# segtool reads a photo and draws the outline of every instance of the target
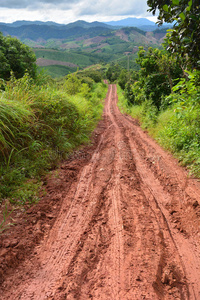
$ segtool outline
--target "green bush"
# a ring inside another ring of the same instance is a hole
[[[120,91],[119,104],[120,108],[123,112],[127,113],[140,120],[143,128],[147,128],[149,132],[165,148],[169,150],[179,159],[180,163],[190,169],[192,174],[200,178],[200,72],[196,71],[188,74],[188,78],[182,79],[173,87],[173,93],[166,97],[162,96],[162,103],[160,112],[151,100],[144,100],[145,98],[137,82],[134,85],[135,91],[138,91],[137,96],[134,100],[134,105],[130,106],[128,101]]]
[[[0,78],[7,80],[11,77],[11,72],[13,72],[16,78],[22,78],[27,71],[31,77],[35,78],[36,76],[36,57],[32,49],[25,45],[20,41],[16,38],[12,38],[11,36],[4,37],[0,31],[0,62],[1,60],[0,69]]]
[[[26,196],[28,202],[35,201],[36,198],[35,193],[40,176],[50,169],[56,166],[57,162],[67,157],[73,148],[88,141],[91,132],[94,128],[102,113],[102,101],[106,94],[107,86],[101,83],[95,84],[90,91],[87,84],[80,82],[75,73],[63,81],[58,83],[42,79],[43,85],[39,86],[39,82],[34,83],[30,77],[26,74],[23,78],[17,80],[12,76],[11,80],[4,84],[4,90],[0,94],[0,160],[1,164],[0,171],[0,202],[5,198],[10,198],[14,202],[24,205]],[[35,188],[28,188],[25,183],[31,181]],[[66,85],[66,80],[70,85]],[[33,197],[31,199],[31,193],[33,193]]]
[[[172,108],[168,110],[171,114],[171,117],[163,128],[163,129],[158,132],[157,136],[160,141],[164,146],[172,151],[179,159],[182,163],[190,168],[195,175],[200,176],[200,159],[199,161],[200,154],[200,101],[199,72],[194,72],[189,74],[189,80],[183,79],[174,87],[174,94],[170,96],[170,100],[172,104]]]

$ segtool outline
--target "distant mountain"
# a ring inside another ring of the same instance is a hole
[[[59,24],[54,22],[49,21],[45,22],[39,21],[27,21],[24,20],[20,21],[16,21],[12,23],[1,23],[0,21],[0,25],[4,25],[12,27],[18,27],[26,25],[39,25],[54,26],[63,26],[63,24]]]
[[[105,22],[105,24],[112,26],[119,27],[117,28],[128,27],[136,27],[144,31],[153,31],[157,29],[158,29],[158,25],[155,23],[145,18],[126,18],[126,19],[115,21]],[[170,24],[164,23],[164,25],[160,27],[162,28],[171,27],[173,26]]]
[[[127,29],[132,28],[135,33],[138,29],[140,34],[145,35],[145,31],[152,31],[158,28],[154,23],[148,20],[143,18],[139,19],[135,18],[130,18],[119,21],[111,22],[107,24],[99,22],[93,22],[89,23],[81,20],[65,25],[52,22],[30,21],[17,21],[13,23],[6,24],[4,23],[0,23],[0,31],[5,35],[10,35],[18,38],[24,42],[31,41],[39,43],[37,44],[44,43],[41,41],[47,41],[51,39],[56,40],[69,40],[73,41],[77,39],[85,39],[92,38],[102,35],[100,36],[112,35],[115,30],[122,28]],[[116,24],[120,24],[122,26],[116,26]]]
[[[86,29],[90,28],[99,27],[114,29],[126,27],[136,27],[141,29],[145,31],[152,31],[157,29],[158,28],[157,24],[145,18],[128,18],[121,20],[117,21],[103,22],[99,22],[95,21],[90,23],[82,20],[78,20],[78,21],[66,24],[61,24],[54,22],[49,21],[45,22],[39,21],[25,21],[25,20],[13,22],[14,23],[4,23],[0,22],[0,26],[3,26],[16,27],[37,25],[42,26],[58,27],[69,28],[80,27]],[[172,24],[163,23],[165,24],[162,27],[172,27]]]
[[[100,27],[107,28],[111,28],[112,26],[107,24],[95,21],[90,23],[85,21],[79,20],[78,21],[71,23],[65,24],[61,24],[49,21],[45,22],[39,21],[18,21],[11,23],[4,23],[0,22],[0,26],[1,25],[12,27],[30,26],[32,25],[49,26],[62,27],[71,28],[78,27],[87,28]]]
[[[147,25],[155,26],[155,23],[145,18],[126,18],[126,19],[115,21],[105,22],[105,24],[113,26],[128,27],[135,27]]]
[[[65,25],[67,28],[72,28],[76,27],[89,28],[99,27],[108,28],[112,28],[112,25],[107,24],[100,22],[94,21],[96,22],[91,22],[91,23],[81,20]]]
[[[7,24],[5,23],[0,23],[0,31],[5,35],[9,35],[14,36],[18,38],[22,41],[29,39],[35,41],[39,39],[47,40],[50,39],[62,39],[77,38],[87,36],[93,37],[102,33],[105,33],[115,28],[111,26],[100,22],[94,22],[90,23],[83,21],[77,21],[73,23],[70,23],[66,25],[54,23],[55,22],[27,21],[15,21],[17,22]]]
[[[37,64],[48,72],[53,77],[66,75],[70,72],[76,71],[78,65],[80,69],[94,64],[116,62],[124,68],[127,68],[127,55],[129,55],[129,67],[135,70],[139,68],[135,61],[139,47],[143,46],[146,50],[149,46],[154,47],[160,46],[166,34],[165,29],[158,29],[153,32],[146,32],[136,26],[132,27],[130,22],[123,22],[124,26],[113,26],[99,22],[92,22],[90,23],[80,20],[66,25],[52,22],[30,21],[19,21],[12,23],[0,23],[0,31],[5,35],[10,35],[16,37],[29,46],[33,48],[37,58]],[[149,26],[152,22],[144,20],[149,24],[143,26],[154,28],[155,24]]]
[[[59,26],[35,25],[37,24],[29,25],[16,26],[4,25],[0,24],[0,31],[5,35],[9,35],[14,36],[18,38],[23,41],[26,39],[31,39],[29,40],[37,41],[38,39],[42,39],[46,40],[51,39],[66,39],[73,38],[73,39],[81,37],[88,36],[93,37],[100,34],[110,32],[109,26],[104,24],[101,27],[101,23],[97,24],[91,24],[87,26],[86,27],[87,23],[83,26],[81,22],[74,22],[76,23],[65,25]]]

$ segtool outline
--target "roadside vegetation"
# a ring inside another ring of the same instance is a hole
[[[164,148],[171,151],[184,167],[185,165],[195,177],[200,178],[200,100],[199,72],[188,76],[191,78],[189,80],[183,79],[178,82],[173,89],[173,93],[163,97],[163,106],[158,109],[156,105],[152,103],[152,99],[148,100],[147,101],[143,95],[143,100],[139,103],[130,104],[130,103],[127,99],[125,92],[118,85],[119,105],[122,112],[130,114],[133,117],[140,120],[142,127],[148,131]],[[197,79],[199,83],[195,83]]]
[[[13,38],[9,36],[8,37],[4,37],[2,33],[0,31],[0,79],[7,80],[9,80],[11,73],[12,72],[16,78],[19,78],[23,76],[26,70],[29,73],[32,78],[36,78],[36,58],[34,52],[29,47],[25,45],[16,38]]]
[[[136,61],[140,68],[140,71],[128,72],[125,70],[118,72],[118,76],[113,76],[117,73],[112,70],[108,75],[110,81],[118,80],[119,106],[122,111],[131,115],[135,118],[139,119],[143,128],[147,129],[152,136],[166,149],[171,151],[178,159],[182,165],[187,167],[194,176],[200,178],[200,51],[198,47],[199,39],[195,28],[199,28],[200,24],[198,3],[191,1],[180,4],[179,1],[172,1],[171,5],[167,5],[163,2],[149,0],[148,3],[151,7],[153,12],[158,8],[160,12],[159,17],[160,22],[165,21],[177,21],[176,25],[173,29],[169,31],[162,50],[150,48],[146,50],[141,46]]]
[[[0,107],[0,202],[7,198],[12,204],[17,205],[31,204],[38,201],[38,192],[41,186],[41,177],[48,171],[57,166],[58,162],[68,157],[72,150],[85,143],[89,143],[89,138],[92,131],[95,127],[102,114],[103,100],[105,98],[107,87],[102,81],[101,74],[97,71],[91,71],[71,74],[57,81],[43,74],[32,76],[30,72],[26,71],[17,78],[11,68],[10,78],[1,76]]]

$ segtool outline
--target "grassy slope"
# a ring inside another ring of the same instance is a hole
[[[189,169],[191,174],[200,179],[200,151],[199,136],[200,124],[199,120],[200,112],[200,105],[196,100],[195,103],[190,102],[182,108],[177,102],[171,107],[164,111],[161,111],[158,115],[154,115],[153,111],[149,110],[146,112],[144,106],[128,106],[122,90],[118,87],[118,96],[119,100],[118,104],[121,111],[130,115],[134,118],[139,119],[143,128],[147,129],[150,135],[157,140],[159,144],[167,150],[171,151],[181,164]]]
[[[38,200],[38,196],[37,192],[40,185],[40,176],[56,165],[59,160],[66,158],[72,149],[83,143],[87,143],[92,130],[93,130],[102,114],[102,101],[105,97],[107,87],[104,83],[93,84],[92,90],[90,91],[78,81],[78,89],[75,95],[70,95],[66,87],[66,79],[57,83],[50,81],[38,86],[32,82],[30,78],[26,76],[19,80],[13,79],[5,85],[5,92],[0,92],[0,114],[1,118],[0,131],[0,160],[1,164],[0,173],[0,202],[8,197],[13,204],[29,204]]]
[[[48,65],[50,66],[40,67],[39,66],[39,71],[40,71],[44,70],[46,74],[50,75],[53,78],[60,78],[76,71],[76,68],[71,68],[66,66],[56,65]]]
[[[50,49],[36,49],[34,50],[37,58],[41,57],[45,59],[56,60],[66,62],[70,62],[80,66],[81,67],[85,67],[93,63],[93,61],[89,55],[87,54],[78,53],[74,52],[66,52]]]

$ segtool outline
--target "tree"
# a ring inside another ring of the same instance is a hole
[[[200,10],[200,5],[199,0],[146,0],[150,8],[149,10],[155,15],[157,9],[159,10],[158,21],[159,26],[164,22],[175,23],[173,27],[170,31],[167,37],[168,39],[166,44],[166,48],[173,53],[178,53],[185,58],[186,64],[188,67],[193,68],[200,69]]]
[[[69,95],[74,95],[80,92],[81,90],[81,80],[77,77],[77,73],[72,73],[74,74],[68,74],[66,78],[66,82],[65,80],[64,86],[66,90]]]
[[[112,63],[108,68],[105,75],[106,75],[106,78],[111,82],[115,82],[118,78],[121,72],[121,69],[119,65],[118,64],[114,64]]]
[[[138,98],[136,94],[138,91],[138,86],[143,92],[141,97],[145,96],[146,99],[151,100],[154,105],[159,109],[160,109],[162,102],[163,96],[169,95],[172,91],[174,83],[174,79],[181,78],[183,75],[182,68],[181,70],[179,59],[170,54],[165,50],[154,49],[151,47],[146,51],[141,47],[139,48],[138,57],[135,61],[140,65],[141,69],[138,73],[139,73],[139,77],[138,84],[135,86],[134,91],[135,97],[134,101],[138,102]]]
[[[129,81],[129,75],[127,70],[123,69],[120,74],[118,79],[118,83],[122,90],[123,89],[124,91],[127,82]]]
[[[16,78],[20,78],[24,76],[25,73],[29,73],[29,75],[33,78],[35,78],[36,74],[36,57],[34,53],[29,47],[25,45],[16,38],[9,37],[4,37],[1,32],[0,34],[0,78],[7,80],[10,78],[11,72],[13,72],[13,73]]]

